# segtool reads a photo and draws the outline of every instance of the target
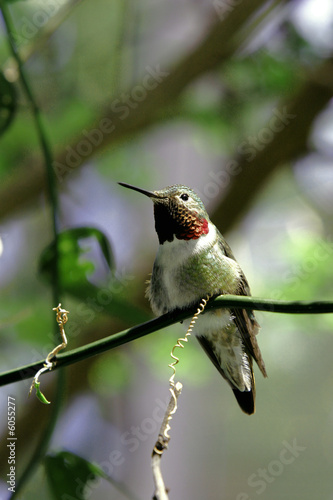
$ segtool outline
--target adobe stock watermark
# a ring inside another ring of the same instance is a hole
[[[30,19],[25,16],[19,18],[18,23],[18,28],[16,33],[10,33],[10,36],[17,49],[35,37],[40,29],[44,27],[51,18],[57,14],[60,9],[64,4],[64,2],[60,0],[44,0],[42,5],[39,6]]]
[[[213,0],[213,6],[220,20],[221,21],[225,19],[229,13],[233,11],[236,7],[242,3],[242,0]]]
[[[257,154],[265,148],[268,144],[272,142],[276,135],[286,128],[292,120],[296,118],[295,114],[289,113],[285,105],[281,110],[274,108],[271,117],[265,126],[261,128],[257,134],[249,136],[237,146],[237,152],[248,164],[256,158]],[[239,160],[230,160],[225,167],[217,172],[210,171],[208,175],[212,180],[206,183],[202,190],[195,189],[200,197],[209,200],[214,198],[219,194],[221,189],[225,189],[230,183],[232,178],[238,175],[244,170]]]
[[[15,397],[9,396],[7,398],[7,417],[8,435],[7,439],[8,457],[7,461],[8,465],[7,481],[8,487],[8,491],[14,493],[16,488],[16,448],[17,444],[16,427],[16,402]]]
[[[296,264],[293,264],[289,270],[285,271],[282,277],[282,283],[288,285],[288,291],[296,290],[300,283],[307,279],[314,273],[317,271],[321,263],[325,262],[333,257],[333,246],[331,237],[328,235],[326,240],[320,240],[314,248],[313,253],[301,261]],[[271,298],[277,300],[283,298],[283,294],[280,290],[276,290],[271,293]]]
[[[333,241],[330,235],[328,235],[326,240],[320,239],[314,248],[312,253],[305,258],[297,263],[291,265],[289,269],[280,274],[280,286],[283,289],[277,287],[269,291],[268,298],[274,301],[285,300],[287,299],[285,288],[288,285],[288,292],[292,292],[296,290],[299,285],[306,280],[309,279],[312,274],[317,272],[321,264],[333,258]],[[256,312],[256,315],[261,316],[259,322],[262,329],[266,320],[266,315],[261,313],[268,311],[274,311],[275,305],[267,304],[265,308]]]
[[[62,182],[64,175],[72,171],[80,165],[83,159],[89,156],[93,151],[97,147],[101,144],[105,136],[111,134],[116,128],[116,124],[109,118],[104,117],[100,120],[96,128],[88,130],[82,130],[82,139],[77,143],[75,147],[68,146],[65,148],[66,154],[64,163],[53,161],[53,168],[58,180]],[[158,64],[154,67],[146,66],[146,73],[142,79],[141,83],[133,87],[130,92],[121,94],[117,99],[113,100],[110,106],[111,111],[116,115],[119,120],[125,120],[129,115],[131,110],[136,109],[141,101],[145,100],[149,92],[155,89],[170,73],[162,70]]]
[[[133,453],[138,450],[140,444],[144,442],[153,434],[157,432],[164,418],[165,412],[168,406],[169,400],[169,395],[166,400],[155,399],[155,406],[152,412],[151,416],[144,418],[140,424],[136,426],[132,425],[129,430],[121,434],[120,439],[122,445],[128,452]],[[92,491],[99,487],[102,478],[91,473],[86,479],[85,483],[79,478],[73,478],[73,482],[77,485],[75,493],[75,497],[66,493],[61,496],[61,500],[85,500],[91,497]],[[113,449],[105,461],[99,463],[99,466],[111,479],[114,474],[116,469],[123,465],[126,460],[125,452],[118,449]]]
[[[273,483],[276,479],[282,475],[286,467],[294,463],[297,458],[306,450],[306,447],[300,445],[296,442],[296,438],[294,438],[291,444],[286,441],[282,442],[283,447],[278,455],[278,457],[270,462],[265,468],[259,468],[252,474],[248,478],[247,483],[250,488],[252,488],[251,493],[242,492],[237,495],[236,500],[252,500],[254,494],[256,495],[260,495],[265,491],[269,484]]]

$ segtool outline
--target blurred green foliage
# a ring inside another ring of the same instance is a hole
[[[301,35],[289,10],[280,22],[277,10],[275,20],[263,17],[263,26],[269,33],[260,42],[260,28],[226,62],[191,83],[166,110],[162,104],[157,125],[136,132],[94,156],[65,178],[56,179],[60,205],[59,216],[63,230],[59,235],[59,270],[66,308],[71,311],[66,329],[70,347],[102,337],[150,318],[143,285],[151,268],[157,244],[151,210],[115,188],[115,181],[126,181],[149,189],[179,182],[203,188],[237,151],[243,140],[258,133],[270,118],[273,110],[284,98],[293,98],[311,70],[327,60],[330,55]],[[279,477],[266,485],[269,500],[285,497],[328,498],[333,460],[330,447],[332,403],[329,395],[332,382],[331,353],[332,315],[301,317],[258,313],[262,327],[259,339],[270,377],[267,382],[257,376],[258,410],[254,420],[246,421],[230,400],[230,392],[193,339],[178,354],[181,360],[176,372],[193,396],[174,442],[178,457],[172,460],[182,472],[175,480],[189,488],[187,497],[206,498],[238,498],[243,490],[254,496],[247,480],[256,470],[277,457],[284,440],[300,439],[310,451]],[[211,4],[197,3],[130,1],[28,2],[10,2],[16,28],[16,43],[46,125],[55,155],[68,153],[70,147],[96,127],[96,120],[108,112],[117,98],[122,102],[141,84],[148,68],[160,67],[171,72],[181,55],[200,42],[212,19],[218,20]],[[271,175],[241,223],[230,236],[255,295],[286,300],[332,299],[332,221],[329,204],[321,205],[320,200],[332,199],[329,182],[324,183],[315,164],[310,171],[320,186],[311,200],[291,165],[280,165],[276,175]],[[18,213],[13,209],[0,231],[3,253],[1,311],[2,340],[1,361],[4,369],[40,359],[54,347],[51,332],[54,321],[50,289],[56,249],[51,241],[49,211],[42,196],[35,196],[33,207]],[[112,352],[75,367],[71,373],[71,388],[61,416],[64,429],[72,422],[66,420],[78,396],[84,390],[110,419],[109,433],[114,440],[114,429],[130,434],[152,416],[147,400],[167,387],[171,349],[184,330],[175,326]],[[2,183],[20,181],[23,172],[32,176],[41,153],[29,106],[17,78],[17,70],[9,56],[5,31],[0,32],[0,56],[3,68],[0,77],[0,173]],[[103,461],[108,436],[103,435],[92,447],[86,434],[77,447],[91,446],[91,463],[68,450],[49,454],[44,461],[46,476],[53,498],[78,497],[78,478],[81,498],[110,498],[110,492],[100,493],[99,478],[107,478],[101,468],[94,464],[96,450],[102,450],[97,460]],[[30,430],[21,435],[23,461],[29,461],[40,422],[49,421],[51,415],[35,408],[31,414],[26,401],[27,389],[21,384],[17,392],[21,417],[18,433],[27,421]],[[128,454],[122,473],[146,499],[151,488],[141,464],[148,463],[151,450],[142,452]],[[216,195],[206,199],[211,214],[230,186],[227,182]],[[37,497],[44,479],[39,476],[39,482],[24,490],[27,500]],[[85,402],[73,418],[78,429],[87,408]],[[310,138],[309,145],[322,158],[329,154]],[[145,435],[139,446],[150,445],[155,436]],[[92,418],[89,430],[100,429]],[[313,484],[313,467],[320,485]],[[99,486],[89,491],[89,481]]]
[[[54,241],[43,251],[40,260],[39,271],[46,281],[51,285],[54,267],[56,266],[56,258],[58,259],[59,265],[59,274],[61,286],[64,290],[70,290],[84,287],[87,282],[87,276],[93,273],[95,267],[92,261],[81,256],[89,250],[89,246],[82,247],[79,242],[83,240],[88,240],[92,238],[97,240],[100,249],[110,272],[114,271],[114,262],[109,242],[103,233],[99,229],[88,227],[71,228],[58,234],[57,243],[57,247],[59,255],[56,255],[56,249]]]
[[[101,468],[70,452],[63,451],[56,454],[46,456],[44,462],[46,474],[50,489],[55,500],[64,499],[72,500],[78,498],[85,500],[91,496],[91,488],[95,487],[94,482],[96,483],[96,478],[100,477],[105,478],[105,474]]]
[[[0,137],[10,125],[14,117],[16,111],[17,105],[17,97],[16,90],[15,86],[8,81],[2,73],[0,73]]]

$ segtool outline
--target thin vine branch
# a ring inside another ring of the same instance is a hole
[[[59,355],[54,359],[55,363],[54,370],[67,366],[104,352],[159,330],[193,316],[197,308],[190,308],[167,314],[94,342]],[[224,295],[209,301],[206,307],[206,311],[223,308],[246,309],[276,313],[297,314],[320,314],[333,313],[333,302],[326,301],[310,302],[304,302],[298,301],[294,302],[280,301],[243,296]],[[0,374],[0,386],[2,386],[33,377],[37,371],[41,369],[45,360],[41,360]]]
[[[50,145],[39,107],[37,103],[28,79],[25,74],[22,61],[13,41],[13,35],[15,32],[11,17],[7,6],[5,0],[0,0],[0,5],[6,29],[8,45],[10,52],[16,64],[20,79],[22,85],[28,101],[30,105],[39,141],[43,155],[51,208],[51,214],[53,234],[53,238],[55,242],[55,264],[53,270],[52,282],[53,298],[52,304],[58,304],[60,300],[59,285],[59,280],[57,252],[58,223],[57,216],[58,211],[57,192],[56,182],[52,165],[53,159]]]
[[[48,192],[51,210],[51,216],[54,245],[55,251],[54,265],[52,269],[52,304],[56,305],[60,303],[59,263],[58,238],[59,229],[58,214],[58,206],[56,182],[52,164],[53,160],[49,139],[44,125],[41,112],[36,100],[28,79],[23,68],[23,63],[13,39],[15,32],[14,24],[11,17],[7,4],[4,0],[0,0],[0,6],[5,25],[9,50],[16,64],[22,86],[31,109],[35,127],[43,156],[46,175]],[[11,497],[12,499],[18,496],[19,493],[34,471],[38,464],[45,454],[57,420],[60,408],[62,389],[64,382],[64,373],[60,372],[58,376],[58,382],[51,413],[47,425],[33,454],[18,480],[15,490]],[[57,327],[54,328],[54,338],[57,339],[58,331]]]

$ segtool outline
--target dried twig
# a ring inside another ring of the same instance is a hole
[[[170,428],[169,422],[177,408],[177,401],[183,387],[181,383],[177,382],[174,386],[173,390],[160,430],[157,440],[153,449],[151,463],[155,488],[153,500],[168,500],[168,495],[165,486],[160,466],[162,455],[165,449],[167,449],[170,438],[168,431]]]
[[[153,449],[151,462],[155,487],[155,491],[153,500],[168,500],[168,497],[160,467],[161,460],[163,452],[167,449],[170,438],[169,432],[171,428],[170,426],[170,422],[177,409],[177,402],[183,386],[180,382],[174,382],[176,371],[176,366],[179,362],[179,358],[174,354],[175,348],[184,348],[183,342],[188,342],[188,339],[191,334],[199,315],[203,313],[210,297],[209,295],[204,300],[203,298],[196,312],[193,316],[188,328],[186,334],[183,338],[179,338],[176,343],[171,352],[171,356],[174,361],[168,365],[173,371],[169,381],[171,396],[160,430],[157,440]]]

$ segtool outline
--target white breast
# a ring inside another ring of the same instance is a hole
[[[213,246],[216,241],[216,227],[209,221],[209,233],[201,235],[198,239],[182,240],[176,238],[171,242],[167,241],[160,245],[156,257],[156,261],[158,265],[166,269],[182,265],[194,254],[202,250]]]
[[[168,310],[185,306],[197,300],[196,290],[188,290],[185,294],[183,289],[177,284],[175,277],[181,267],[185,265],[188,260],[197,253],[208,248],[212,248],[217,243],[216,230],[215,226],[209,221],[209,230],[208,234],[204,235],[197,239],[187,240],[180,240],[176,238],[171,242],[167,241],[160,245],[156,256],[155,263],[162,271],[159,285],[166,295],[165,299],[167,302],[166,306]]]

